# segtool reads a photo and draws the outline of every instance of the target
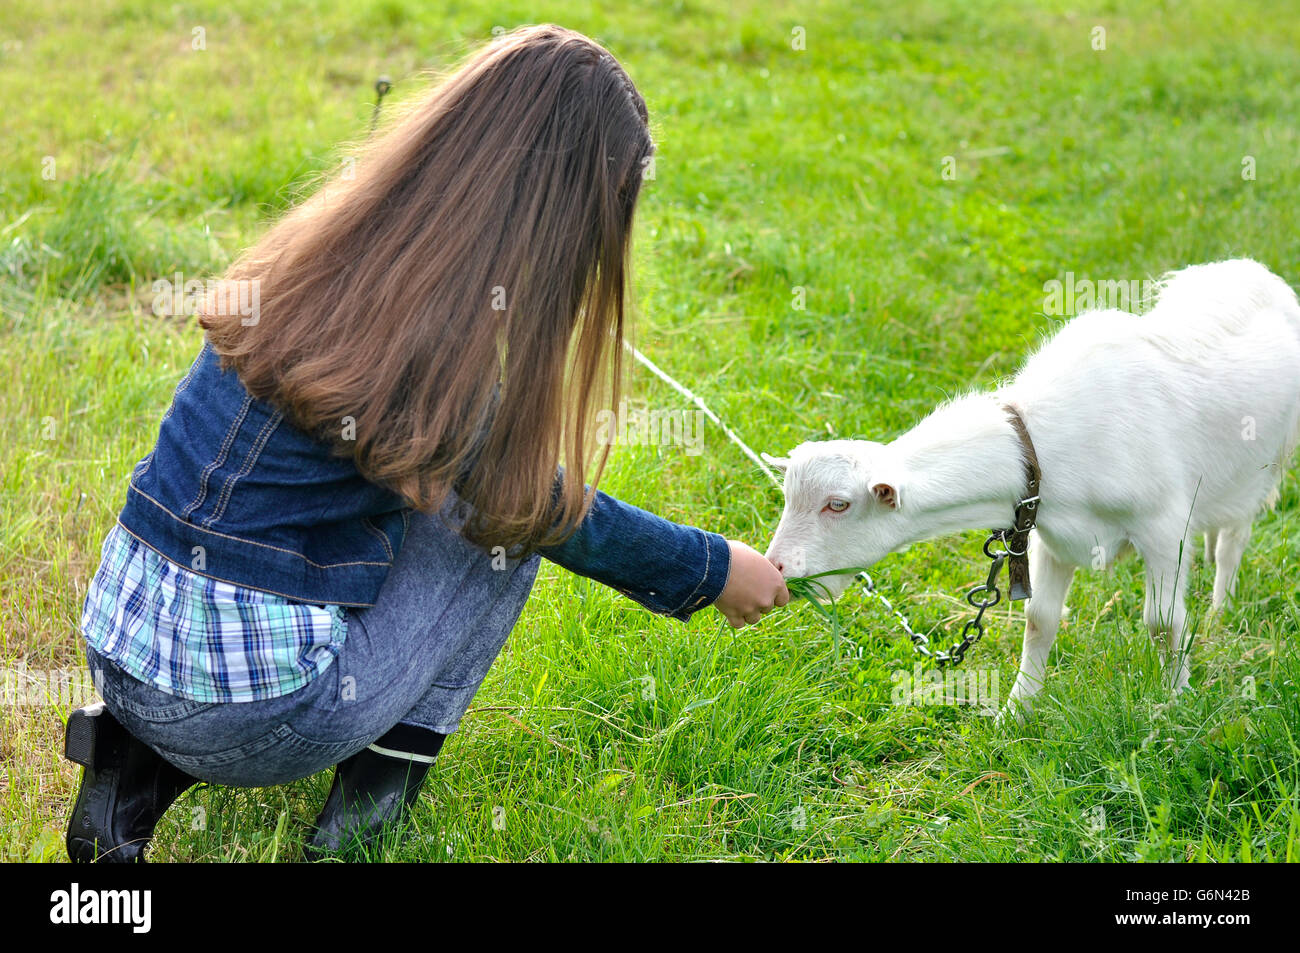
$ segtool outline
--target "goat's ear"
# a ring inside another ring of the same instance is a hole
[[[871,484],[870,489],[875,498],[883,505],[896,510],[901,508],[901,495],[896,481],[876,481]]]
[[[789,458],[784,458],[774,457],[763,451],[760,455],[763,461],[769,466],[781,473],[785,473],[789,464]]]

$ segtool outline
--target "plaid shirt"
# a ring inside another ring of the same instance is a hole
[[[279,596],[211,579],[166,560],[115,523],[105,539],[100,566],[89,587],[80,624],[89,645],[135,677],[175,696],[206,702],[237,702],[274,698],[300,689],[332,664],[347,635],[345,607],[292,602]]]

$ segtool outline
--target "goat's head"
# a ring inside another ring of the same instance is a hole
[[[784,472],[785,507],[765,556],[788,578],[852,567],[867,568],[905,543],[902,474],[893,470],[892,455],[885,445],[864,441],[837,440],[805,443],[792,450],[787,458],[763,457],[768,464]],[[851,574],[821,577],[819,581],[837,598],[853,579]]]

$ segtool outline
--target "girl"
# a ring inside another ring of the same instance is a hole
[[[611,54],[578,33],[544,25],[507,34],[480,52],[234,263],[200,317],[205,343],[162,420],[155,449],[134,468],[120,519],[108,534],[82,616],[87,659],[104,703],[72,713],[65,755],[86,767],[66,838],[73,860],[139,860],[161,814],[195,780],[248,787],[284,783],[336,765],[332,788],[308,841],[309,856],[373,840],[385,825],[402,820],[447,735],[453,732],[522,610],[541,557],[613,587],[651,610],[682,621],[711,603],[739,628],[790,598],[776,567],[746,544],[659,518],[594,490],[609,448],[590,446],[596,409],[618,404],[629,237],[644,167],[653,152],[644,101]]]

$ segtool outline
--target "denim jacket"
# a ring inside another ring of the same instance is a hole
[[[132,535],[168,559],[204,576],[307,603],[371,606],[406,534],[411,509],[398,495],[363,478],[351,460],[332,455],[331,448],[292,425],[272,404],[250,397],[233,369],[222,370],[215,350],[206,341],[189,372],[178,385],[152,451],[133,469],[119,524]],[[730,551],[723,536],[666,520],[600,492],[575,534],[561,544],[539,549],[540,554],[565,568],[612,587],[653,612],[683,621],[718,598],[730,574]]]

